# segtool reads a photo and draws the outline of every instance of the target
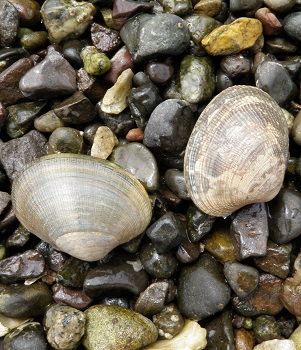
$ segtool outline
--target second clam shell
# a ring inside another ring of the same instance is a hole
[[[149,223],[152,213],[149,197],[140,182],[120,167],[110,162],[87,156],[62,154],[42,157],[35,161],[14,180],[12,190],[12,202],[17,217],[25,228],[56,248],[85,261],[94,261],[102,258],[118,245],[126,242],[143,232]]]
[[[234,86],[223,91],[214,98],[206,107],[200,116],[193,130],[187,145],[184,162],[184,170],[186,185],[191,198],[198,208],[208,214],[215,216],[226,216],[245,205],[257,202],[267,202],[276,196],[282,186],[288,157],[288,127],[282,110],[268,94],[258,88],[251,86]]]

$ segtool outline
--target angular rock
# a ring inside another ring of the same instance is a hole
[[[151,62],[146,65],[145,72],[156,85],[161,86],[165,85],[171,78],[174,72],[174,67],[170,64],[165,63],[161,62]]]
[[[97,79],[97,77],[87,73],[87,72],[84,68],[80,68],[77,72],[77,82],[78,90],[82,92],[93,104],[95,104],[100,100],[102,99],[105,94],[107,87],[101,82]]]
[[[91,26],[91,39],[94,46],[101,52],[108,54],[117,49],[121,44],[121,40],[118,31],[111,29],[99,24],[94,22]]]
[[[83,60],[85,70],[90,74],[93,75],[98,76],[103,74],[109,70],[110,68],[110,60],[107,55],[101,52],[99,52],[95,46],[86,46],[82,49],[81,54],[81,56]]]
[[[54,287],[53,294],[53,298],[56,303],[61,304],[67,305],[71,307],[75,308],[79,310],[86,309],[93,301],[94,300],[89,297],[88,297],[84,291],[80,289],[76,289],[65,287],[57,283]]]
[[[97,130],[95,134],[91,150],[91,156],[97,157],[101,159],[107,159],[110,155],[115,147],[118,146],[118,140],[116,136],[108,127],[104,126],[100,126]]]

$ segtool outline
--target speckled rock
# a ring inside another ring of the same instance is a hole
[[[301,11],[297,12],[294,12],[285,17],[283,23],[283,28],[286,33],[291,37],[294,39],[301,40],[301,27],[300,23],[301,15]]]
[[[202,0],[198,2],[197,2],[194,7],[194,12],[206,15],[212,17],[218,15],[222,8],[222,0]]]
[[[94,305],[85,311],[87,322],[85,335],[83,339],[83,344],[87,350],[137,350],[157,340],[158,332],[154,324],[147,318],[131,310],[116,306],[100,305]]]
[[[91,156],[93,156],[102,159],[107,159],[110,155],[115,147],[118,146],[118,140],[115,134],[108,127],[104,126],[100,126],[97,130],[94,137],[93,143],[91,149]]]
[[[275,339],[280,339],[282,338],[280,328],[275,318],[275,317],[267,315],[261,315],[257,317],[256,317],[253,323],[253,329],[255,337],[258,343],[262,343],[264,341]]]
[[[2,0],[0,4],[0,46],[7,47],[5,46],[10,46],[15,42],[17,38],[17,34],[19,23],[19,15],[17,9],[7,0]]]
[[[262,25],[260,21],[256,19],[241,17],[236,20],[228,25],[224,25],[215,29],[201,41],[204,48],[209,54],[214,56],[221,55],[228,55],[237,53],[243,50],[253,46],[262,33]]]
[[[219,311],[223,310],[230,300],[230,289],[224,280],[224,276],[222,271],[222,267],[218,261],[207,253],[203,253],[197,261],[188,266],[185,266],[181,269],[178,281],[178,303],[180,311],[185,317],[196,320],[200,320],[210,316]],[[188,289],[190,293],[186,293]],[[203,303],[205,299],[207,303]]]
[[[294,5],[296,1],[294,0],[264,0],[264,4],[270,8],[272,10],[276,12],[280,12],[280,13],[289,11]]]
[[[273,339],[275,340],[271,340],[265,341],[262,343],[254,347],[253,350],[296,350],[296,348],[294,343],[292,340],[282,339],[284,340],[279,340]]]
[[[263,4],[261,0],[254,0],[250,1],[246,0],[230,0],[229,6],[229,10],[232,12],[246,12],[254,10]]]
[[[121,40],[118,31],[114,30],[115,29],[108,28],[100,24],[94,22],[91,26],[91,39],[94,46],[101,52],[108,54],[117,49],[121,44]]]
[[[54,349],[61,350],[70,350],[74,349],[79,342],[85,331],[86,316],[83,312],[69,306],[53,304],[47,310],[44,316],[43,322],[47,333],[47,339],[49,343]]]
[[[120,32],[120,36],[128,48],[134,62],[139,63],[166,55],[178,55],[184,52],[187,47],[188,47],[190,38],[186,23],[179,16],[172,14],[162,13],[153,15],[145,14],[140,14],[129,20],[124,24]],[[135,31],[136,35],[132,35],[133,31]]]
[[[103,74],[109,70],[111,66],[110,61],[110,60],[106,54],[104,53],[99,52],[95,46],[86,46],[82,49],[81,54],[81,56],[83,60],[85,70],[90,74],[93,75],[98,76]]]

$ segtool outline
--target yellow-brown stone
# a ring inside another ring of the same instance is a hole
[[[260,21],[256,19],[241,17],[230,24],[221,26],[215,29],[207,36],[202,40],[202,45],[208,54],[215,56],[222,55],[228,55],[235,54],[245,49],[252,47],[263,31],[262,25]]]
[[[202,14],[212,17],[216,15],[221,11],[222,7],[222,1],[220,0],[201,0],[195,5],[193,13]]]

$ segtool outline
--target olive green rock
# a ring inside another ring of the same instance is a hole
[[[227,25],[223,25],[215,29],[208,35],[202,40],[202,44],[207,53],[214,56],[223,55],[229,55],[237,53],[245,49],[252,47],[260,36],[263,30],[261,22],[259,20],[245,17],[241,17]]]
[[[23,34],[20,40],[20,41],[23,47],[28,50],[34,50],[47,46],[48,40],[48,33],[45,31],[36,31],[38,32],[34,32]]]
[[[92,46],[87,46],[82,50],[81,55],[84,63],[84,67],[88,74],[95,75],[99,75],[103,74],[110,69],[111,65],[110,59],[103,53],[99,52],[96,47]]]
[[[99,304],[91,307],[85,311],[86,317],[86,332],[83,339],[83,344],[87,350],[134,350],[139,349],[153,342],[157,339],[158,333],[156,326],[147,318],[138,313],[123,307]]]

